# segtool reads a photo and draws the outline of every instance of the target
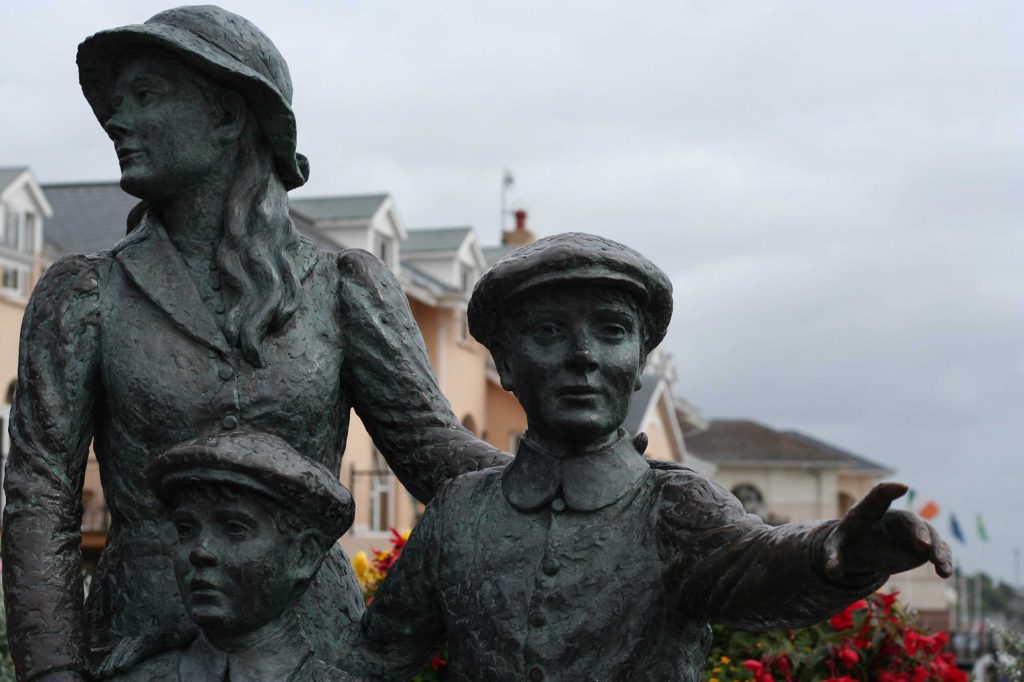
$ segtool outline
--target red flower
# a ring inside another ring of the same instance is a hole
[[[855,679],[847,675],[844,675],[840,677],[832,677],[824,680],[821,682],[859,682]]]
[[[860,660],[860,656],[856,650],[845,644],[837,651],[836,656],[847,670],[852,669]]]
[[[864,600],[859,600],[848,606],[844,611],[830,618],[830,624],[837,632],[845,629],[852,628],[853,624],[853,612],[860,609],[868,608],[868,603]]]
[[[446,660],[439,655],[435,655],[431,661],[430,666],[434,671],[438,671],[446,666]]]
[[[752,672],[754,676],[754,682],[775,682],[774,679],[769,670],[768,671],[762,663],[763,662],[750,659],[743,662],[743,666]]]

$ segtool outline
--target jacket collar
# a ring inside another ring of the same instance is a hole
[[[181,256],[169,238],[164,227],[153,211],[147,211],[136,229],[117,251],[116,257],[133,283],[183,331],[197,341],[226,355],[230,353],[228,341],[196,287]],[[302,280],[308,275],[316,261],[317,248],[306,239],[300,239],[298,248],[292,255]]]
[[[293,621],[285,630],[241,651],[225,652],[214,645],[204,635],[200,635],[185,652],[180,661],[178,669],[179,682],[221,682],[225,680],[232,682],[281,682],[289,679],[314,653],[297,622]]]
[[[578,511],[593,511],[612,504],[626,494],[650,468],[645,459],[639,454],[625,431],[620,429],[618,439],[611,445],[603,449],[560,458],[539,446],[525,433],[521,440],[515,457],[502,473],[502,491],[509,503],[519,511],[534,511],[546,506],[560,494],[568,508]]]

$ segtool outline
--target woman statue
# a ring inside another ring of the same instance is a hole
[[[173,445],[202,434],[247,429],[273,433],[338,473],[352,407],[403,484],[422,502],[430,501],[436,484],[463,471],[499,464],[507,457],[461,428],[439,390],[400,284],[381,262],[365,251],[323,252],[297,234],[290,221],[286,192],[306,182],[307,160],[295,153],[296,131],[291,105],[292,86],[286,63],[270,40],[246,19],[212,6],[170,9],[144,23],[94,34],[78,47],[82,91],[117,150],[123,189],[142,200],[129,218],[129,235],[106,252],[66,257],[48,269],[32,296],[22,331],[19,380],[13,413],[3,533],[3,573],[9,628],[19,679],[54,681],[110,675],[157,651],[179,645],[196,634],[180,602],[168,555],[173,533],[143,480],[148,460]],[[345,556],[337,546],[300,602],[299,613],[323,660],[337,660],[342,631],[359,619],[363,601]],[[90,442],[95,450],[111,518],[110,532],[84,607],[79,548],[83,479]]]

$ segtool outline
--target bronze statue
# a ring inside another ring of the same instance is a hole
[[[354,510],[351,495],[328,470],[299,454],[281,439],[268,434],[235,431],[191,440],[156,458],[148,467],[149,485],[169,515],[178,536],[172,553],[178,587],[187,612],[202,632],[187,646],[153,655],[112,680],[116,682],[339,682],[357,679],[319,660],[294,612],[294,602],[307,586],[335,540],[351,525]]]
[[[12,650],[19,678],[50,682],[117,673],[144,657],[191,640],[196,631],[179,598],[172,571],[173,534],[144,479],[145,467],[156,454],[193,437],[242,428],[275,434],[337,475],[353,407],[404,486],[426,503],[440,482],[454,475],[505,461],[505,456],[462,429],[439,390],[402,288],[383,263],[365,251],[321,252],[290,224],[286,193],[308,177],[307,160],[297,153],[291,82],[286,63],[270,40],[246,19],[209,5],[163,11],[144,23],[100,32],[79,45],[78,60],[82,90],[116,149],[125,190],[142,200],[129,218],[129,235],[106,251],[65,257],[44,273],[24,317],[6,482],[7,504],[3,528],[3,576]],[[334,547],[295,609],[323,659],[334,660],[340,636],[362,614],[362,597],[345,555]],[[82,484],[91,442],[99,463],[112,523],[84,610],[79,550]]]
[[[503,386],[514,393],[526,412],[529,427],[510,465],[462,475],[443,484],[365,613],[361,630],[365,662],[350,670],[397,680],[417,669],[447,636],[449,673],[455,680],[699,680],[711,639],[709,620],[749,629],[796,627],[817,622],[881,586],[891,574],[931,561],[942,577],[951,574],[950,549],[927,523],[909,512],[887,511],[890,502],[906,490],[899,484],[880,484],[841,520],[767,527],[721,486],[682,466],[642,458],[643,441],[621,430],[632,392],[638,388],[646,356],[663,339],[671,312],[671,285],[666,275],[640,254],[615,242],[586,234],[565,234],[539,240],[507,255],[479,280],[469,306],[470,331],[492,351]]]

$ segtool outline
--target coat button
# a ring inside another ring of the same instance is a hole
[[[565,510],[565,502],[561,497],[557,497],[551,501],[551,508],[554,512],[559,513]]]
[[[546,620],[543,614],[538,612],[536,612],[530,615],[529,621],[530,625],[534,627],[540,627],[545,624]]]
[[[528,675],[530,682],[540,682],[545,678],[544,673],[539,667],[535,666],[529,670]]]
[[[218,304],[215,308],[215,312],[218,314],[224,314],[224,313],[226,309],[224,305],[222,304]]]
[[[219,377],[224,380],[229,380],[234,376],[234,372],[232,368],[228,367],[222,367],[218,372]]]
[[[239,422],[238,418],[234,415],[226,415],[222,420],[222,424],[224,428],[229,429],[235,429],[239,426]]]
[[[216,281],[212,283],[211,287],[214,291],[218,291],[222,289],[222,284],[218,281]]]
[[[209,268],[212,272],[218,270],[218,264],[214,261],[210,263]]]
[[[549,557],[543,560],[542,565],[542,571],[549,576],[554,576],[560,571],[560,567],[557,561]]]

